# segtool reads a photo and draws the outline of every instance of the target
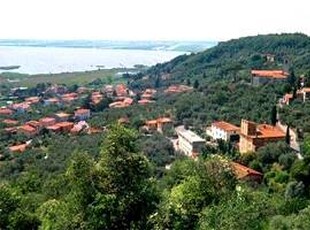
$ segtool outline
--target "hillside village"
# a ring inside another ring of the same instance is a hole
[[[298,216],[308,218],[310,179],[310,117],[307,113],[310,109],[310,67],[303,55],[310,54],[310,49],[304,49],[304,43],[310,44],[308,36],[296,35],[274,35],[251,37],[221,43],[217,46],[201,53],[184,55],[134,74],[125,73],[117,82],[109,83],[97,80],[88,83],[71,85],[42,83],[28,87],[23,86],[21,82],[8,82],[0,90],[0,176],[7,183],[4,198],[28,197],[20,206],[9,211],[8,218],[17,218],[14,228],[18,223],[26,223],[30,226],[52,226],[56,223],[64,229],[132,229],[214,229],[295,229],[278,227],[304,223]]]
[[[105,126],[91,126],[86,122],[92,117],[91,105],[95,106],[100,104],[105,99],[110,102],[106,105],[105,109],[117,109],[130,107],[134,104],[145,106],[149,104],[156,103],[156,99],[159,89],[150,88],[140,91],[134,91],[124,84],[119,84],[115,85],[105,85],[100,89],[93,89],[80,86],[74,91],[69,92],[65,86],[57,85],[53,85],[43,90],[36,93],[44,96],[19,97],[18,94],[27,89],[22,87],[12,89],[7,97],[13,97],[14,101],[6,101],[8,105],[0,108],[1,123],[3,124],[3,131],[10,136],[15,135],[23,135],[29,139],[23,143],[16,143],[6,148],[12,153],[21,153],[30,148],[33,137],[43,135],[47,132],[74,135],[81,133],[85,133],[89,135],[107,130]],[[140,127],[141,132],[151,134],[157,132],[165,135],[168,131],[170,136],[174,133],[177,137],[177,139],[166,137],[171,140],[176,151],[184,154],[192,158],[198,157],[206,146],[206,145],[217,146],[217,141],[222,140],[228,143],[232,143],[235,149],[242,154],[246,154],[257,151],[261,147],[273,142],[298,142],[294,140],[287,141],[287,126],[280,125],[259,124],[243,119],[240,122],[240,126],[236,126],[226,121],[213,121],[210,127],[206,127],[206,134],[212,142],[181,126],[174,127],[174,118],[170,116],[162,116],[151,120],[145,120],[144,124]],[[267,84],[276,84],[279,82],[287,81],[289,73],[282,70],[251,70],[250,76],[252,85],[257,87]],[[279,106],[289,105],[293,99],[302,99],[305,103],[309,96],[310,88],[304,87],[304,79],[301,79],[299,90],[290,94],[285,94],[279,101]],[[172,85],[167,88],[163,89],[161,93],[168,95],[186,93],[195,89],[186,85]],[[52,106],[60,110],[59,111],[45,115],[36,120],[29,120],[26,115],[34,112],[40,114],[40,107],[50,107]],[[128,117],[119,117],[118,122],[122,124],[130,123]],[[22,119],[12,119],[20,115],[22,115]],[[72,113],[65,113],[66,109],[74,112]],[[297,148],[297,152],[301,151]]]

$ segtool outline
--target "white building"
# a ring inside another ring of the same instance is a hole
[[[202,138],[193,132],[189,130],[184,129],[184,127],[179,127],[175,129],[178,135],[178,148],[188,156],[194,157],[200,152],[201,148],[205,146],[206,142],[205,139]]]
[[[232,124],[223,121],[219,121],[217,122],[213,122],[211,126],[211,130],[207,131],[207,134],[211,136],[214,140],[218,140],[221,139],[225,141],[231,141],[238,140],[239,138],[239,134],[240,128]]]

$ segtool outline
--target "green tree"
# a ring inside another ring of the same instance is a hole
[[[199,86],[199,82],[196,78],[193,85],[193,86],[196,90]]]
[[[277,107],[275,106],[273,106],[271,112],[271,116],[270,120],[272,125],[275,126],[277,122]]]
[[[286,131],[285,141],[287,145],[290,145],[290,138],[291,140],[290,131],[290,127],[288,124]]]

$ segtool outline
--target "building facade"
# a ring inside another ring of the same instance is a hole
[[[242,119],[241,123],[240,139],[239,146],[239,150],[241,154],[258,151],[257,150],[257,149],[264,146],[269,143],[281,141],[285,141],[285,134],[280,128],[266,124],[257,124],[253,122]]]
[[[187,130],[182,127],[176,129],[178,137],[178,144],[179,150],[183,152],[186,155],[192,157],[196,156],[206,144],[206,143],[205,139],[202,138],[193,132],[189,130]]]
[[[218,122],[213,122],[211,126],[211,134],[210,132],[211,137],[215,140],[219,140],[220,139],[226,141],[237,141],[239,140],[239,136],[240,128],[232,124],[228,123],[224,121],[216,121]]]

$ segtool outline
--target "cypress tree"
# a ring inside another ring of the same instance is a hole
[[[288,125],[287,127],[285,141],[289,146],[290,144],[290,126]]]
[[[276,125],[277,121],[277,110],[276,106],[273,106],[271,112],[271,123],[274,127]]]
[[[199,87],[199,83],[197,79],[194,81],[193,87],[196,89]]]

